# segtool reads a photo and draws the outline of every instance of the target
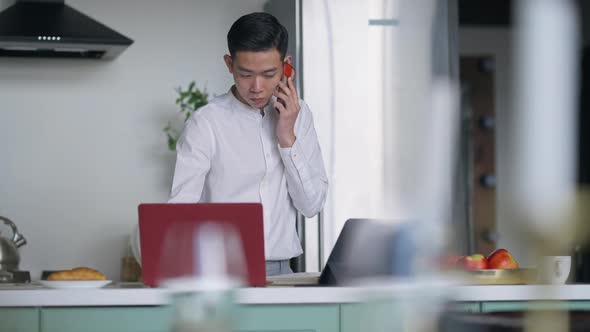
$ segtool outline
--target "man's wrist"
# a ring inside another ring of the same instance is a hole
[[[288,148],[292,147],[295,142],[296,138],[297,137],[293,134],[292,134],[285,137],[280,137],[278,138],[279,146],[282,148]]]

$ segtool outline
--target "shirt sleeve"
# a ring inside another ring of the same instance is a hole
[[[304,216],[311,218],[321,211],[325,203],[328,187],[328,182],[321,151],[313,122],[313,118],[311,112],[306,104],[300,100],[301,108],[295,128],[296,139],[292,147],[288,148],[279,148],[280,153],[285,169],[288,191],[295,206]]]
[[[205,179],[211,167],[211,160],[214,149],[214,142],[212,129],[207,119],[199,113],[195,113],[186,123],[183,131],[178,141],[176,149],[177,155],[172,187],[168,203],[188,203],[200,201]]]

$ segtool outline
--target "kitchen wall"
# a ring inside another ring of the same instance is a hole
[[[175,119],[175,87],[195,80],[212,95],[225,93],[232,81],[222,61],[226,48],[225,34],[234,20],[245,13],[262,10],[265,0],[170,0],[166,1],[144,0],[67,0],[66,3],[135,40],[134,44],[113,61],[51,59],[0,58],[0,214],[14,220],[29,242],[21,251],[21,269],[31,270],[34,278],[38,278],[41,270],[68,268],[80,265],[93,266],[105,272],[109,278],[119,279],[120,257],[125,254],[128,235],[137,221],[137,205],[141,202],[161,202],[167,200],[174,164],[174,154],[168,151],[162,129],[169,120]],[[0,0],[0,9],[6,8],[13,1]]]

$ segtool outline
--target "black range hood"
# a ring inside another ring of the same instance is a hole
[[[85,58],[92,59],[111,59],[117,56],[134,41],[65,4],[63,0],[18,0],[15,4],[0,13],[0,56],[19,57]]]

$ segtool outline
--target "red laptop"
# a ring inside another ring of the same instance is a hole
[[[161,280],[172,277],[178,277],[194,275],[197,255],[192,245],[195,232],[202,225],[211,223],[232,229],[239,235],[242,248],[233,248],[228,254],[241,255],[245,260],[246,278],[249,286],[266,286],[266,278],[262,205],[258,203],[158,203],[154,204],[140,204],[138,208],[139,216],[139,228],[141,247],[142,275],[144,284],[154,287],[159,285]]]

